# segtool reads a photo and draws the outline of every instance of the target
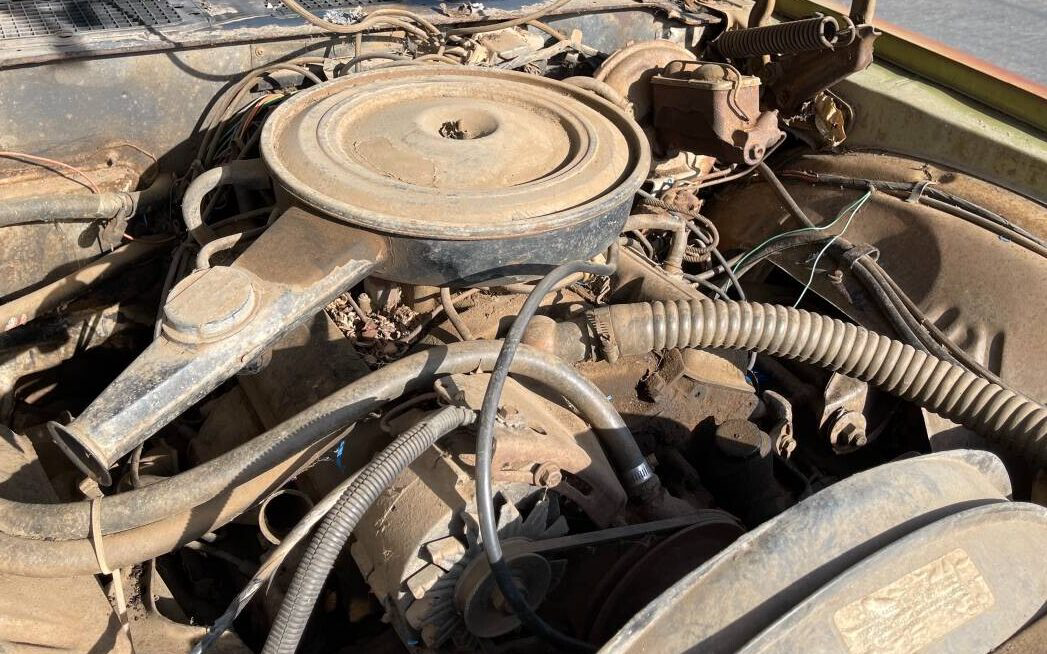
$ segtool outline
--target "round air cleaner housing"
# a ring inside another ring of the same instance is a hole
[[[387,250],[375,274],[389,280],[419,284],[474,284],[539,275],[568,260],[591,258],[616,239],[629,211],[632,199],[648,173],[651,158],[646,140],[637,124],[618,108],[580,88],[528,74],[477,67],[410,65],[378,69],[338,79],[295,95],[272,113],[261,136],[261,151],[284,203],[383,236]]]

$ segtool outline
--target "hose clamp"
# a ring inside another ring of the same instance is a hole
[[[648,462],[644,461],[638,465],[631,469],[621,473],[622,480],[627,488],[634,488],[643,484],[654,477],[654,473]]]
[[[604,359],[611,363],[616,362],[620,357],[620,353],[606,309],[598,309],[587,312],[586,319],[595,344],[595,348]]]

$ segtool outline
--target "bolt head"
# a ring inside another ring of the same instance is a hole
[[[557,486],[563,481],[563,475],[561,470],[557,465],[550,463],[542,463],[534,474],[534,478],[536,485],[547,487],[553,487]]]

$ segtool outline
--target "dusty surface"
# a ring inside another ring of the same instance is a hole
[[[418,329],[425,317],[400,304],[390,309],[386,308],[378,309],[372,308],[367,295],[361,295],[357,303],[363,315],[354,308],[348,293],[343,293],[326,307],[326,311],[344,335],[348,338],[370,368],[374,369],[403,356],[418,334]]]

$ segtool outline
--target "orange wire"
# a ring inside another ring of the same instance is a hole
[[[0,151],[0,157],[2,157],[25,161],[43,166],[43,167],[62,168],[73,171],[88,182],[84,185],[95,193],[100,193],[100,190],[96,182],[87,174],[74,166],[58,161],[25,153],[10,151]],[[71,179],[71,176],[63,175]]]
[[[269,94],[259,99],[249,110],[240,128],[238,138],[242,140],[249,129],[250,124],[258,114],[263,107],[272,99],[280,96],[280,94]]]

